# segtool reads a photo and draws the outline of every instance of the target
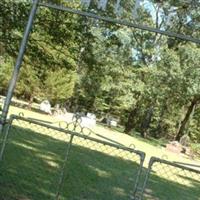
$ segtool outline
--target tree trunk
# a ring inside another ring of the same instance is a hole
[[[32,109],[32,105],[34,97],[31,95],[29,101],[28,105],[28,109],[31,110]]]
[[[128,117],[128,119],[125,125],[125,128],[124,133],[129,134],[130,134],[131,130],[134,128],[135,124],[134,125],[135,117],[137,114],[138,110],[137,106],[136,108],[132,109]]]
[[[178,129],[175,139],[176,141],[180,141],[180,138],[184,135],[186,127],[187,127],[187,125],[189,122],[195,110],[196,106],[197,102],[198,104],[198,99],[193,99],[190,105],[187,110],[186,114],[184,118],[181,122],[181,124]]]
[[[144,120],[143,121],[141,125],[141,135],[144,139],[145,138],[147,137],[147,133],[150,126],[151,120],[153,115],[154,109],[153,107],[150,107],[145,114]]]
[[[135,106],[130,112],[128,118],[128,119],[125,125],[124,133],[129,134],[130,134],[132,130],[135,126],[135,117],[137,116],[139,109],[139,99]]]
[[[158,123],[156,128],[154,132],[154,137],[156,138],[160,138],[162,135],[163,129],[162,131],[163,127],[162,126],[164,115],[167,109],[167,99],[165,103],[164,102],[160,112]]]

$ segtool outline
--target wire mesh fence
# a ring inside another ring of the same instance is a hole
[[[21,116],[13,116],[10,122],[5,128],[4,134],[0,135],[0,200],[36,200],[40,199],[45,200],[67,200],[100,200],[104,199],[109,200],[169,200],[173,199],[180,200],[200,200],[200,171],[193,167],[187,167],[164,160],[152,157],[149,163],[148,169],[142,166],[145,156],[143,152],[122,146],[118,143],[93,132],[89,129],[81,127],[78,123],[74,122],[69,124],[61,123],[57,126],[53,126],[40,120],[27,119]]]
[[[61,172],[66,150],[68,148],[70,139],[70,135],[67,135],[59,131],[46,128],[42,126],[27,122],[28,121],[18,120],[14,119],[9,131],[5,131],[5,135],[4,138],[7,136],[5,149],[0,166],[0,194],[1,200],[17,199],[25,199],[29,200],[34,199],[54,199],[56,194],[59,180],[59,177]]]
[[[150,160],[145,182],[143,188],[143,193],[142,200],[196,200],[200,200],[200,171],[192,167],[186,167],[182,165],[171,162],[153,157]]]
[[[100,200],[104,199],[111,200],[123,200],[134,199],[145,155],[144,153],[121,145],[102,140],[96,135],[93,136],[91,132],[84,134],[82,129],[81,134],[76,132],[57,127],[38,121],[18,116],[13,116],[11,122],[7,127],[1,140],[0,173],[0,200],[49,200],[51,199],[62,200],[66,199],[73,200],[77,199],[82,200]]]

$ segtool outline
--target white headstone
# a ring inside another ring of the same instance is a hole
[[[84,127],[91,128],[95,126],[96,124],[96,119],[92,119],[88,117],[81,117],[81,126]]]
[[[51,114],[51,105],[49,101],[47,100],[45,100],[41,102],[40,106],[40,110],[46,113]]]
[[[87,113],[87,116],[88,118],[96,120],[96,115],[92,113]]]
[[[117,127],[117,121],[111,120],[110,123],[111,126],[116,127]]]

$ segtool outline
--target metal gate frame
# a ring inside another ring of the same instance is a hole
[[[93,142],[114,148],[131,153],[132,153],[137,156],[138,156],[138,166],[134,181],[135,185],[133,186],[133,190],[131,199],[136,200],[138,199],[138,191],[140,190],[139,185],[145,158],[145,153],[141,151],[128,147],[110,142],[111,141],[102,140],[98,138],[92,137],[92,134],[95,134],[94,132],[87,132],[85,136],[84,132],[79,133],[74,131],[68,130],[68,126],[67,125],[65,129],[40,122],[32,119],[26,118],[21,116],[11,115],[10,119],[7,124],[7,126],[4,132],[1,144],[1,137],[0,140],[0,166],[3,161],[3,158],[6,151],[6,147],[11,127],[13,126],[13,122],[16,120],[20,120],[20,121],[29,123],[32,125],[37,125],[51,130],[58,131],[65,134],[70,136],[70,139],[66,150],[63,164],[59,180],[57,194],[56,192],[55,200],[59,200],[60,193],[60,189],[62,186],[64,179],[65,172],[64,172],[67,168],[67,163],[71,148],[74,144],[73,141],[75,137]],[[74,124],[75,129],[77,126],[77,124]],[[96,137],[100,135],[96,134]],[[84,128],[81,130],[84,131]],[[12,136],[11,139],[12,141]],[[6,154],[5,157],[6,159]]]
[[[200,170],[195,169],[182,165],[178,164],[174,162],[169,161],[155,157],[151,157],[149,162],[147,171],[144,182],[142,189],[141,196],[140,200],[143,200],[144,199],[145,191],[146,187],[147,189],[147,185],[150,180],[150,175],[151,175],[153,171],[153,167],[155,163],[164,164],[168,166],[171,166],[177,169],[184,170],[190,172],[192,172],[199,175],[200,178]],[[199,165],[198,167],[200,167]]]
[[[189,41],[200,44],[200,40],[192,38],[191,37],[160,30],[136,24],[130,23],[125,21],[117,20],[108,17],[104,17],[92,14],[88,12],[85,12],[78,10],[71,9],[63,6],[55,5],[47,3],[40,3],[40,0],[33,0],[32,6],[27,24],[23,37],[20,47],[19,53],[16,62],[12,76],[9,86],[6,99],[4,105],[0,122],[0,137],[4,136],[2,146],[0,153],[0,161],[1,161],[5,148],[7,139],[12,122],[15,118],[23,120],[22,117],[13,116],[10,122],[6,128],[6,120],[9,108],[19,73],[25,52],[27,44],[36,13],[39,6],[46,7],[59,10],[76,14],[93,18],[105,21],[112,23],[119,24],[144,30],[169,36],[169,37],[173,37]],[[192,169],[179,165],[163,160],[156,158],[151,158],[149,165],[147,174],[142,192],[143,194],[151,172],[152,167],[155,162],[166,163],[164,164],[172,165],[179,168],[186,169],[190,171],[194,171]],[[64,132],[72,136],[76,136],[94,140],[101,143],[114,146],[118,148],[124,149],[129,150],[131,149],[119,146],[103,141],[98,140],[93,138],[93,139],[88,136],[81,135],[77,133],[68,131],[58,128],[53,127],[53,129]],[[52,128],[51,126],[39,123],[38,121],[33,123],[44,126],[48,128]],[[139,153],[144,160],[144,154],[145,153],[133,150],[135,153]],[[138,172],[138,176],[137,185],[138,183],[141,172],[142,171]],[[143,165],[143,159],[141,162],[141,168]],[[25,121],[30,122],[30,120],[24,119]],[[71,144],[74,137],[71,137]],[[3,128],[5,128],[5,132],[4,133]],[[5,135],[2,134],[5,133]],[[67,160],[67,155],[66,158]]]
[[[50,125],[31,119],[20,116],[12,115],[8,123],[4,133],[0,139],[0,143],[2,141],[0,148],[0,164],[1,166],[2,159],[6,150],[6,146],[8,139],[10,129],[13,125],[13,120],[18,120],[29,123],[32,125],[37,125],[49,129],[63,133],[69,136],[69,142],[66,150],[63,164],[61,172],[59,177],[58,189],[55,200],[59,200],[60,191],[59,191],[62,185],[64,176],[64,172],[66,168],[67,163],[71,148],[75,143],[73,143],[73,139],[77,137],[77,138],[91,141],[91,142],[95,142],[99,144],[105,145],[133,153],[141,158],[139,164],[138,162],[139,167],[137,171],[137,175],[135,177],[135,182],[133,196],[132,195],[133,200],[143,200],[148,183],[151,179],[151,175],[153,171],[154,164],[158,164],[162,165],[163,164],[167,166],[171,166],[179,170],[185,170],[191,173],[194,173],[200,175],[200,171],[196,169],[162,159],[154,157],[151,157],[149,162],[147,171],[145,170],[145,174],[142,173],[142,170],[145,169],[144,164],[145,158],[145,153],[141,151],[137,150],[117,144],[102,140],[98,138],[101,135],[97,134],[95,139],[95,133],[88,131],[84,133],[84,128],[80,129],[79,133],[74,129],[79,126],[76,124],[72,124],[73,126],[72,130],[69,130],[69,126],[71,123],[67,124],[66,129],[61,128]],[[144,179],[142,179],[142,175],[144,175]]]

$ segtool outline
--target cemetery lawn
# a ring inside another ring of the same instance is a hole
[[[2,200],[17,199],[37,200],[40,199],[45,200],[54,199],[54,195],[58,186],[58,179],[60,171],[56,164],[62,166],[61,160],[63,160],[66,144],[62,138],[57,138],[52,135],[47,134],[42,130],[43,134],[38,134],[41,130],[29,129],[26,126],[16,129],[19,134],[12,130],[12,135],[14,142],[14,146],[8,147],[7,154],[9,165],[0,165],[0,197],[6,197]],[[71,159],[68,166],[70,174],[67,175],[68,181],[64,181],[64,186],[65,190],[61,190],[61,200],[67,199],[76,200],[73,197],[80,193],[85,196],[89,200],[117,200],[115,199],[125,200],[129,199],[129,192],[132,188],[132,184],[127,184],[128,179],[137,172],[138,165],[103,153],[86,149],[76,145],[72,150]],[[140,150],[146,153],[147,158],[145,163],[146,168],[148,161],[151,156],[162,158],[163,155],[173,161],[197,164],[197,161],[190,160],[166,151],[161,147],[153,145],[134,137],[129,136],[102,126],[97,125],[93,130],[105,140],[127,146],[135,146],[137,150]],[[52,116],[46,115],[15,107],[11,107],[9,115],[23,113],[26,118],[33,118],[46,123],[57,126],[59,121]],[[165,192],[166,188],[174,188],[174,183],[160,177],[153,175],[153,180],[160,183],[157,188],[150,187],[152,193],[159,197]],[[172,190],[169,196],[176,200],[177,192]],[[192,190],[191,197],[194,193],[195,200],[197,192],[196,187]],[[183,189],[181,185],[176,184],[179,189]],[[89,170],[84,166],[90,166]],[[87,192],[84,188],[90,189]],[[189,185],[184,188],[189,189]],[[96,174],[96,173],[98,173],[98,180]],[[17,149],[15,145],[18,145]],[[76,199],[82,199],[82,197]],[[9,175],[11,172],[12,176]]]
[[[178,155],[174,153],[168,151],[158,143],[146,141],[144,139],[137,137],[127,135],[118,131],[112,130],[111,129],[104,126],[98,125],[96,127],[92,129],[97,134],[101,135],[103,140],[107,140],[111,142],[115,142],[123,145],[129,147],[133,147],[138,150],[145,152],[146,156],[146,163],[145,161],[146,166],[149,161],[150,157],[154,156],[155,157],[162,158],[166,159],[170,161],[180,162],[194,164],[194,165],[199,164],[200,166],[200,161],[198,160],[193,160],[183,155]],[[52,116],[35,112],[28,110],[12,106],[10,108],[9,115],[19,115],[19,113],[23,113],[24,117],[36,119],[40,120],[40,121],[49,123],[52,125],[58,126],[58,123],[60,120]]]

